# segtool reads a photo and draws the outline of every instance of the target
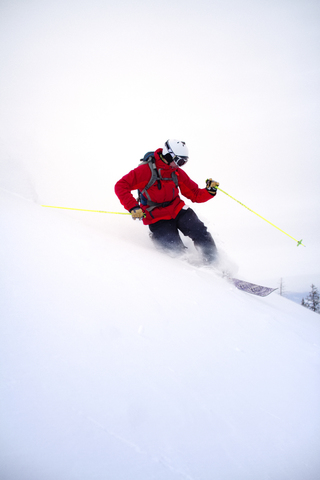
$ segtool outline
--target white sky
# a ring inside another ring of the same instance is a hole
[[[320,5],[319,1],[252,1],[77,1],[6,1],[0,3],[0,145],[1,161],[21,161],[30,174],[41,203],[82,208],[117,210],[122,208],[113,192],[114,182],[136,165],[146,151],[158,148],[169,136],[186,140],[191,156],[185,171],[202,186],[208,175],[219,181],[223,189],[297,239],[302,238],[307,247],[297,247],[293,241],[221,193],[213,202],[196,207],[197,212],[208,224],[213,235],[241,264],[274,277],[290,275],[320,273],[319,235],[320,231],[319,147],[320,75],[319,61]]]

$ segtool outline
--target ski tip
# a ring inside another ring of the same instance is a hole
[[[229,282],[230,281],[234,284],[236,288],[247,293],[248,293],[262,297],[268,296],[269,295],[276,290],[278,289],[276,288],[271,288],[255,284],[235,278],[229,278]]]

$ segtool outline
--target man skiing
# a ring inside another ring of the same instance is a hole
[[[174,252],[178,254],[184,252],[185,248],[179,234],[179,230],[185,235],[192,239],[196,248],[201,251],[205,264],[212,264],[216,258],[217,252],[214,240],[204,224],[199,219],[194,211],[186,205],[179,195],[179,189],[181,194],[193,202],[200,203],[206,202],[215,196],[219,183],[210,179],[206,181],[206,188],[201,189],[180,167],[187,163],[189,155],[185,142],[169,138],[162,147],[145,155],[144,162],[124,176],[115,184],[115,192],[124,208],[130,212],[133,219],[143,220],[144,224],[149,226],[152,238],[156,244],[165,250]],[[139,200],[135,199],[131,193],[132,190],[139,190]]]

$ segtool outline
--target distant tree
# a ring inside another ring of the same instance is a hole
[[[301,301],[301,305],[311,310],[320,314],[320,296],[318,291],[316,287],[312,284],[311,286],[311,290],[307,297]]]

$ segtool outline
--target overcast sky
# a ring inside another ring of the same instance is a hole
[[[320,67],[319,62],[320,2],[307,0],[195,1],[145,1],[71,0],[57,1],[5,0],[0,3],[0,144],[1,162],[20,162],[29,174],[41,203],[71,207],[116,210],[122,209],[113,191],[114,182],[136,165],[145,152],[160,147],[167,138],[177,138],[187,142],[191,154],[186,172],[202,187],[208,175],[219,181],[222,188],[298,240],[302,239],[307,247],[296,247],[295,242],[221,193],[212,201],[195,209],[208,224],[213,235],[238,262],[271,276],[279,276],[320,273],[320,264],[319,111]]]

